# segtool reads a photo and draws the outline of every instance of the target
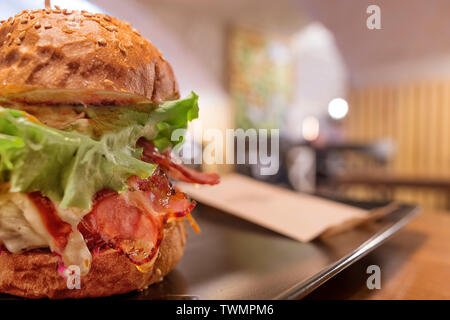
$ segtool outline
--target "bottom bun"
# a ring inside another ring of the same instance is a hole
[[[139,271],[133,263],[122,253],[113,249],[109,249],[102,251],[98,254],[93,255],[92,266],[88,274],[81,277],[81,289],[68,290],[66,279],[58,273],[59,257],[49,252],[36,250],[22,254],[12,254],[8,252],[0,252],[0,292],[28,298],[43,298],[47,297],[53,299],[98,297],[102,297],[126,293],[136,290],[143,290],[152,284],[160,281],[172,270],[182,257],[187,237],[185,221],[181,219],[166,229],[159,251],[158,257],[150,271],[145,273]]]

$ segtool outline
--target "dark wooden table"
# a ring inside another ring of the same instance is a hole
[[[447,195],[446,200],[445,210],[450,210],[450,179],[447,177],[415,177],[399,175],[386,174],[382,172],[367,174],[348,174],[332,178],[330,182],[333,191],[339,188],[353,186],[364,186],[376,189],[383,192],[384,197],[386,201],[394,200],[394,192],[400,188],[416,188],[434,190],[441,190]],[[324,194],[330,193],[326,188]]]
[[[429,188],[445,189],[450,190],[450,179],[445,177],[441,178],[437,177],[416,177],[396,175],[388,175],[382,172],[378,174],[348,174],[334,178],[330,181],[339,185],[353,185],[357,184],[375,186],[398,187],[406,187]]]
[[[391,239],[380,247],[333,278],[309,295],[305,299],[450,299],[450,212],[424,212]],[[366,270],[369,265],[378,265],[381,270],[381,289],[368,290],[366,283],[368,276]]]

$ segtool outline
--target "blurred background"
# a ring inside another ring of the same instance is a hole
[[[258,176],[258,165],[237,167],[238,171],[272,183],[280,184],[298,191],[338,198],[348,198],[356,200],[385,201],[395,200],[419,204],[429,209],[450,210],[450,18],[450,0],[378,0],[374,1],[358,0],[130,0],[59,0],[51,3],[65,8],[104,12],[129,21],[160,49],[173,65],[183,96],[193,90],[200,95],[201,110],[200,121],[204,128],[280,128],[280,170],[276,176]],[[43,7],[44,0],[0,1],[0,16],[4,19],[22,10]],[[374,3],[380,7],[381,29],[370,30],[365,23],[371,14],[365,10]],[[236,169],[225,165],[205,169],[225,172]]]

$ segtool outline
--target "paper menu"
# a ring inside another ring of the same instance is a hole
[[[354,207],[313,196],[302,194],[255,180],[239,174],[229,174],[221,178],[221,184],[214,186],[199,186],[183,183],[178,184],[179,188],[200,202],[216,208],[300,241],[307,242],[321,235],[342,232],[381,215],[383,211],[375,212]]]

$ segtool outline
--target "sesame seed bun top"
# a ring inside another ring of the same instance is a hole
[[[0,99],[29,104],[61,104],[114,105],[145,102],[158,103],[179,98],[178,86],[170,65],[162,56],[161,52],[127,23],[103,14],[93,14],[83,11],[82,12],[57,9],[27,10],[1,23],[0,28]]]

